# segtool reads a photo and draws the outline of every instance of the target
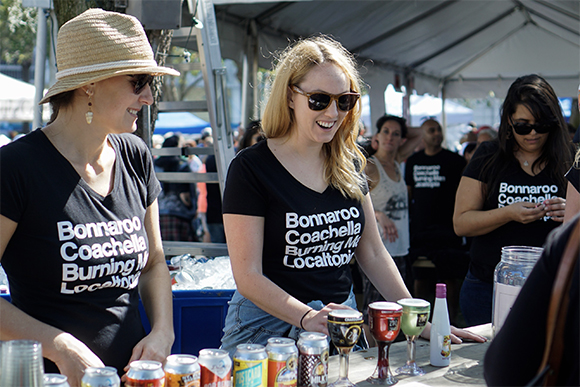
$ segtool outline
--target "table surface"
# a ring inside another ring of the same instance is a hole
[[[407,351],[407,345],[405,341],[392,344],[389,353],[391,371],[399,381],[395,386],[452,386],[456,385],[487,386],[483,377],[483,359],[491,338],[491,323],[465,329],[488,338],[487,343],[466,342],[459,344],[452,344],[452,349],[450,367],[435,367],[430,365],[429,358],[429,341],[419,338],[416,343],[416,363],[425,370],[426,374],[421,376],[397,375],[395,370],[406,363]],[[351,353],[349,359],[349,380],[359,386],[373,386],[365,380],[374,372],[377,362],[377,347]],[[329,359],[329,384],[337,380],[339,369],[339,360],[337,354]]]

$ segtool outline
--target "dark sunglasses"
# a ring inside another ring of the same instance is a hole
[[[325,109],[336,99],[338,108],[339,110],[346,112],[354,108],[355,105],[360,96],[360,94],[352,92],[343,93],[337,95],[320,92],[315,92],[309,93],[302,90],[297,85],[292,85],[291,88],[293,91],[308,97],[308,105],[311,110],[316,111],[321,111]]]
[[[137,74],[135,75],[130,75],[132,78],[132,82],[134,86],[134,93],[138,95],[142,92],[146,85],[147,85],[151,86],[154,76],[150,74]]]
[[[545,122],[545,123],[540,122],[532,125],[532,124],[520,122],[516,122],[511,124],[515,132],[519,135],[525,135],[530,134],[533,128],[538,134],[543,134],[549,132],[553,124]]]

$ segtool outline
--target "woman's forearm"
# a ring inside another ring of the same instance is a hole
[[[376,259],[358,260],[365,274],[381,294],[388,301],[395,302],[400,299],[412,297],[409,291],[406,287],[397,267],[392,258],[382,257]]]
[[[41,343],[44,357],[56,361],[58,351],[55,345],[56,338],[65,332],[61,330],[44,323],[32,317],[19,309],[4,299],[0,299],[0,314],[1,318],[0,331],[0,340],[4,341],[15,340],[34,340]]]
[[[147,264],[141,273],[139,281],[139,293],[153,331],[154,330],[164,330],[168,335],[173,337],[173,310],[171,280],[165,259],[159,226],[158,203],[156,199],[147,210],[144,222],[148,237],[149,243],[149,258]]]
[[[566,198],[566,205],[564,218],[564,222],[567,222],[574,218],[575,215],[580,212],[580,194],[572,184],[568,182]]]
[[[473,210],[467,211],[454,217],[454,230],[457,235],[460,236],[470,237],[484,235],[498,228],[512,220],[509,214],[509,209],[505,207],[484,211],[482,210]]]
[[[397,267],[381,240],[377,227],[370,220],[374,212],[370,198],[368,194],[363,204],[363,209],[365,213],[366,224],[356,251],[357,260],[363,270],[369,279],[381,294],[389,301],[397,301],[398,299],[411,297],[410,293],[406,287]]]
[[[483,194],[483,183],[475,179],[463,176],[460,181],[456,194],[455,207],[453,217],[454,232],[459,236],[473,237],[486,234],[513,220],[510,207],[504,207],[488,210],[483,210],[484,206],[485,198]]]
[[[142,272],[139,283],[139,290],[142,302],[152,328],[152,330],[165,330],[168,334],[173,335],[173,311],[171,282],[166,262],[164,261],[153,262],[151,266],[148,270]]]

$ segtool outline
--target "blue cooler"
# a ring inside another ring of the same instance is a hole
[[[231,289],[223,290],[173,290],[173,316],[175,339],[171,353],[176,354],[190,354],[198,356],[200,350],[206,348],[219,348],[228,307],[228,302],[231,298],[235,290]],[[150,330],[150,325],[141,302],[140,309],[143,325],[148,333]]]

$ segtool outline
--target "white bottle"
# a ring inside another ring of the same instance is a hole
[[[436,284],[436,299],[435,299],[432,323],[430,334],[430,361],[431,365],[440,367],[449,366],[451,354],[451,347],[450,324],[446,296],[446,284]]]

